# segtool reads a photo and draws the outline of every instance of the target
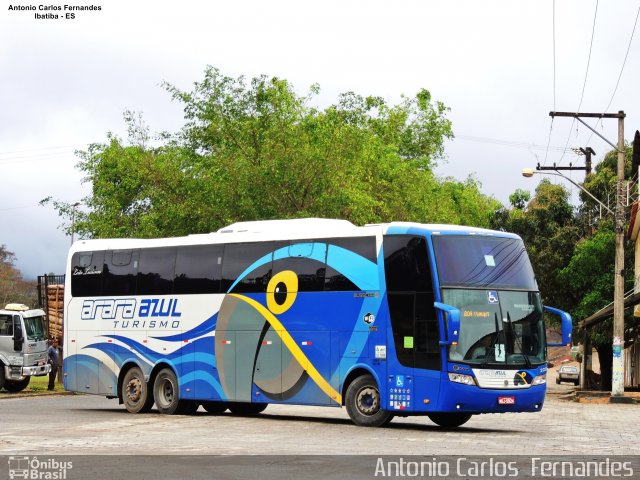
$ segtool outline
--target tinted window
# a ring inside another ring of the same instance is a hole
[[[423,237],[407,236],[396,236],[390,235],[384,237],[383,241],[386,287],[388,291],[433,291],[426,242]]]
[[[205,293],[216,293],[220,292],[220,284],[222,268],[223,249],[223,245],[199,245],[197,246],[187,246],[178,248],[175,272],[174,293],[198,294]]]
[[[315,291],[322,291],[325,278],[325,272],[326,244],[309,241],[302,242],[292,242],[288,249],[288,257],[273,261],[273,275],[285,270],[290,270],[296,272],[298,279],[298,291],[302,292]]]
[[[0,315],[0,335],[7,336],[13,336],[13,321],[11,315]],[[4,368],[1,365],[0,368]]]
[[[121,250],[119,251],[107,251],[105,255],[106,260],[103,272],[103,288],[102,294],[106,296],[112,295],[115,296],[136,295],[136,278],[138,267],[138,258],[139,254],[137,250]]]
[[[375,237],[357,237],[355,238],[335,238],[323,240],[328,244],[327,257],[327,264],[325,276],[325,290],[332,291],[359,291],[359,288],[337,270],[329,265],[338,263],[342,256],[341,248],[357,254],[374,263],[377,263]]]
[[[225,246],[224,253],[222,271],[222,290],[227,292],[238,278],[239,281],[232,290],[235,292],[266,292],[266,288],[271,277],[273,251],[283,246],[287,246],[288,242],[265,242],[259,243],[229,244]],[[253,263],[268,255],[269,257],[268,261],[262,265],[244,273]]]
[[[104,265],[105,251],[99,251],[97,252],[81,252],[75,253],[72,259],[71,276],[71,280],[72,296],[77,297],[98,296],[102,295],[102,276]]]
[[[480,236],[445,236],[433,236],[433,241],[440,282],[444,286],[460,286],[506,288],[514,288],[530,290],[537,290],[533,271],[523,243],[520,239]]]
[[[389,307],[396,354],[399,362],[403,365],[413,367],[413,350],[414,334],[413,330],[414,310],[414,295],[409,293],[405,294],[394,293],[387,296]]]
[[[173,293],[173,283],[176,259],[176,247],[160,248],[144,249],[140,251],[140,257],[137,278],[137,295],[160,295]]]

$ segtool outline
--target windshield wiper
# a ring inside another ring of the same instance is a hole
[[[509,326],[511,332],[512,340],[516,343],[520,350],[522,356],[528,369],[532,367],[531,363],[527,355],[523,351],[523,345],[521,339],[517,336],[513,330],[513,325],[512,325],[509,312],[507,312],[507,318]]]
[[[494,315],[496,331],[485,356],[481,365],[481,369],[482,368],[486,367],[489,361],[490,356],[497,341],[500,336],[501,330],[499,325],[499,321],[496,312]]]

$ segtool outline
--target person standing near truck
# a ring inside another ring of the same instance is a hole
[[[48,390],[53,391],[55,387],[55,381],[58,369],[59,356],[58,345],[58,341],[55,337],[50,343],[48,350],[48,362],[51,366],[51,370],[49,376]]]

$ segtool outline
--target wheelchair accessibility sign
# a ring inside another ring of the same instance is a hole
[[[489,305],[490,304],[497,304],[499,303],[498,292],[496,291],[487,291],[487,296]]]

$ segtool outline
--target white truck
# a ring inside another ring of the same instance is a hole
[[[18,392],[27,387],[32,376],[40,376],[47,375],[52,368],[48,363],[48,349],[45,328],[45,311],[38,309],[30,309],[26,306],[21,304],[8,304],[4,309],[0,309],[0,389],[4,389],[10,392]]]

